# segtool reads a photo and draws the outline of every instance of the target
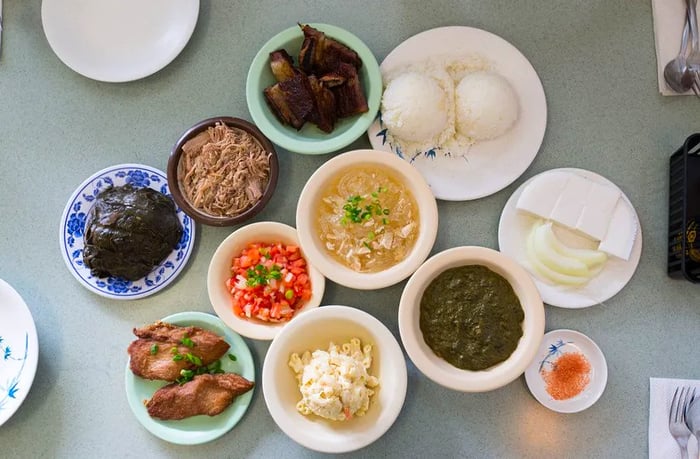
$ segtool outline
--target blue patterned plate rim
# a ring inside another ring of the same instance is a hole
[[[144,428],[157,437],[172,443],[184,445],[194,445],[209,442],[229,432],[243,417],[251,402],[255,388],[236,398],[230,406],[217,416],[195,416],[177,421],[164,421],[151,418],[144,405],[144,400],[151,397],[156,390],[167,383],[163,381],[149,381],[136,376],[131,372],[128,359],[125,371],[125,386],[128,402],[133,413]],[[221,359],[223,371],[237,373],[251,381],[255,381],[255,367],[251,351],[242,337],[232,330],[220,318],[208,313],[194,311],[176,313],[160,320],[182,326],[197,326],[219,334],[231,346],[228,352],[236,356],[237,360],[233,361],[225,356]]]
[[[4,280],[0,279],[0,427],[13,416],[25,399],[30,390],[37,370],[39,349],[36,327],[30,310],[20,294]]]
[[[92,276],[89,269],[83,264],[82,255],[85,219],[95,197],[103,190],[111,186],[120,186],[128,183],[138,187],[149,187],[172,198],[168,188],[166,173],[153,167],[140,164],[127,163],[108,167],[97,172],[84,181],[72,194],[65,208],[61,219],[59,236],[62,256],[69,270],[82,286],[101,296],[113,299],[128,300],[143,298],[159,291],[171,283],[184,268],[193,250],[196,230],[194,221],[177,206],[177,215],[183,227],[183,235],[177,246],[165,260],[145,277],[134,282],[115,277],[99,278]]]
[[[507,79],[518,96],[520,115],[512,129],[501,137],[492,140],[479,142],[471,146],[456,146],[451,149],[441,145],[428,146],[421,150],[406,151],[398,144],[392,141],[379,112],[367,132],[372,148],[394,154],[416,167],[427,181],[437,199],[449,201],[462,201],[478,199],[495,193],[505,188],[519,178],[535,159],[543,141],[547,122],[547,105],[543,86],[536,71],[525,55],[512,44],[501,37],[485,30],[464,26],[446,26],[423,31],[407,39],[391,51],[379,65],[383,76],[411,64],[416,64],[440,57],[450,61],[477,54],[491,63],[492,70]]]
[[[534,398],[544,406],[554,411],[562,413],[575,413],[585,410],[597,402],[604,392],[607,382],[608,372],[606,360],[602,351],[592,339],[580,332],[568,329],[558,329],[547,332],[544,336],[537,354],[535,358],[525,372],[526,383]],[[577,395],[569,399],[557,400],[547,393],[542,374],[543,369],[551,367],[558,357],[569,352],[578,352],[584,354],[590,365],[590,381],[585,389]]]

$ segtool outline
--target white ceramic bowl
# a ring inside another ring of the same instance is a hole
[[[311,261],[326,277],[339,284],[347,287],[364,290],[380,289],[398,283],[413,273],[428,256],[437,236],[438,218],[437,203],[425,180],[416,169],[393,154],[376,150],[355,150],[337,156],[323,164],[308,180],[302,191],[297,205],[296,220],[301,245]],[[392,267],[383,271],[371,273],[359,273],[335,260],[327,251],[316,230],[316,210],[327,185],[340,171],[356,165],[375,165],[389,169],[400,178],[413,195],[417,203],[419,214],[419,235],[413,248],[405,259]]]
[[[583,334],[573,330],[561,329],[551,331],[545,334],[535,358],[525,372],[526,383],[534,397],[544,406],[554,411],[562,413],[574,413],[582,411],[593,405],[603,394],[607,381],[607,364],[602,351],[590,338]],[[560,400],[555,399],[548,393],[542,372],[549,370],[559,357],[569,352],[577,352],[583,354],[590,364],[589,381],[588,385],[577,395],[568,399]]]
[[[449,249],[433,256],[420,267],[406,284],[400,300],[398,319],[401,338],[408,355],[419,370],[434,382],[451,389],[466,392],[482,392],[492,390],[510,383],[521,375],[534,358],[543,336],[545,323],[544,308],[540,295],[528,273],[511,259],[497,251],[482,247],[465,246]],[[524,313],[523,334],[515,350],[508,359],[488,369],[480,371],[471,371],[459,369],[433,353],[424,340],[419,326],[420,304],[424,290],[436,276],[448,269],[466,265],[483,265],[502,276],[510,283],[519,299]]]
[[[280,332],[270,346],[264,361],[262,379],[264,398],[270,413],[281,430],[301,445],[320,452],[337,453],[353,451],[368,445],[382,436],[391,426],[401,411],[405,397],[407,385],[407,371],[404,356],[397,341],[389,330],[378,320],[369,314],[358,309],[345,306],[323,306],[294,319]],[[295,407],[301,396],[294,373],[288,365],[291,354],[295,352],[300,354],[307,350],[327,349],[331,341],[337,344],[348,342],[352,338],[359,338],[363,345],[371,343],[373,361],[368,373],[379,378],[379,385],[371,399],[369,408],[365,414],[347,421],[329,421],[314,415],[304,416]]]
[[[269,243],[280,242],[289,245],[299,245],[297,231],[292,227],[278,222],[257,222],[240,228],[228,236],[219,246],[215,252],[210,263],[207,278],[207,287],[210,301],[216,313],[224,323],[239,334],[252,339],[267,340],[273,339],[282,328],[289,322],[281,323],[264,322],[259,320],[242,318],[234,314],[232,307],[232,297],[226,286],[226,282],[231,276],[231,264],[234,257],[239,256],[241,252],[250,242],[265,242]],[[325,278],[311,263],[308,257],[302,249],[302,254],[307,261],[307,268],[312,286],[312,296],[301,309],[296,312],[292,321],[298,316],[311,309],[315,308],[320,304],[325,288]]]

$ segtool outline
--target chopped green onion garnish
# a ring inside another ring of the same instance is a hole
[[[177,354],[178,352],[178,348],[176,347],[172,347],[170,350],[171,353],[173,354]]]
[[[185,357],[188,361],[195,365],[199,366],[203,364],[202,363],[201,359],[197,356],[190,353],[187,353]]]
[[[175,361],[180,361],[184,359],[184,358],[181,354],[177,354],[173,356],[172,360]]]
[[[157,344],[153,344],[150,349],[150,353],[151,355],[155,355],[158,351],[159,348]]]
[[[289,289],[285,291],[285,297],[287,300],[291,300],[294,296],[294,294],[293,290]]]
[[[194,374],[193,370],[183,369],[180,371],[180,375],[184,377],[192,377]]]
[[[181,339],[181,343],[187,347],[192,348],[195,346],[195,343],[185,334],[183,338]]]

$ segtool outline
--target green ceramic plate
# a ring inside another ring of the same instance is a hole
[[[247,410],[252,398],[253,390],[241,395],[220,415],[212,417],[201,415],[177,421],[163,421],[149,417],[143,402],[151,397],[157,389],[167,384],[163,381],[148,381],[132,374],[127,361],[125,381],[127,398],[132,411],[143,426],[154,435],[166,441],[177,444],[191,445],[204,443],[215,439],[225,434],[237,424]],[[242,338],[230,329],[218,318],[210,314],[199,312],[182,312],[163,318],[162,321],[183,326],[197,326],[214,332],[224,337],[231,347],[228,352],[238,357],[235,362],[224,356],[222,360],[222,369],[226,372],[237,373],[251,381],[255,381],[255,371],[251,352]]]
[[[369,110],[364,114],[339,120],[331,133],[325,133],[311,123],[306,123],[299,132],[290,126],[282,125],[266,103],[263,93],[265,88],[275,83],[269,64],[269,52],[284,48],[296,61],[303,41],[303,34],[300,28],[296,25],[279,33],[268,41],[256,55],[249,69],[246,85],[246,96],[249,111],[255,124],[272,142],[290,151],[305,154],[322,154],[336,151],[350,144],[364,134],[378,113],[382,91],[382,79],[378,64],[373,53],[358,37],[336,26],[315,23],[310,25],[356,51],[362,60],[363,64],[360,70],[360,77],[367,99]]]

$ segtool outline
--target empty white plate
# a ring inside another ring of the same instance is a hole
[[[44,32],[51,47],[61,61],[77,73],[99,81],[112,82],[132,81],[151,75],[169,64],[182,50],[190,39],[197,21],[199,10],[199,0],[43,0],[41,13]]]

